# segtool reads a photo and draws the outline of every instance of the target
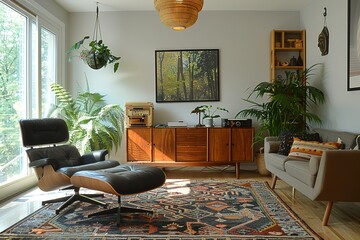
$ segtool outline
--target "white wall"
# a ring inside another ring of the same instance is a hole
[[[88,78],[91,90],[105,94],[108,103],[117,103],[122,105],[130,101],[147,101],[154,102],[154,123],[162,123],[170,121],[183,120],[194,126],[197,122],[197,115],[190,115],[191,110],[203,103],[155,103],[155,50],[174,49],[193,49],[216,48],[220,49],[220,102],[212,102],[213,105],[227,108],[231,114],[224,114],[223,117],[233,118],[238,111],[248,107],[242,99],[249,95],[247,89],[262,81],[268,81],[270,72],[270,33],[272,29],[300,29],[299,12],[214,11],[201,12],[198,20],[195,25],[184,31],[178,32],[165,27],[160,21],[157,12],[104,12],[100,10],[100,20],[103,39],[113,52],[113,54],[121,56],[120,72],[115,74],[112,71],[112,66],[96,71],[89,68],[78,59],[68,64],[68,78],[67,83],[73,92],[77,92],[84,84],[85,74]],[[70,13],[69,18],[69,27],[68,44],[72,44],[86,35],[92,36],[95,18],[95,13]],[[124,142],[118,155],[120,159],[125,160]]]
[[[316,63],[323,63],[323,69],[321,75],[316,80],[315,84],[323,90],[326,95],[326,104],[317,110],[323,119],[323,127],[325,128],[341,130],[360,133],[360,112],[358,109],[358,104],[360,100],[360,91],[347,91],[347,0],[325,0],[321,1],[314,1],[308,8],[301,12],[301,25],[307,32],[307,66]],[[327,19],[327,26],[329,30],[329,54],[325,56],[321,56],[319,49],[317,45],[318,37],[323,27],[324,20],[323,15],[324,7],[326,7],[328,12]]]

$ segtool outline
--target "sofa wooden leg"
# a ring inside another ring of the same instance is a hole
[[[322,224],[324,226],[328,225],[328,221],[330,216],[333,204],[333,201],[329,201],[327,205],[323,219]]]
[[[293,186],[292,189],[292,197],[295,198],[296,190]]]
[[[277,178],[276,174],[275,176],[274,174],[272,178],[271,188],[274,189],[276,184]]]

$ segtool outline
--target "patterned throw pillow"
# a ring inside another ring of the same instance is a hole
[[[292,146],[294,137],[296,137],[302,140],[309,141],[316,141],[320,142],[320,137],[319,133],[296,133],[286,132],[282,132],[279,137],[280,143],[278,152],[279,154],[287,156],[289,153]]]
[[[323,143],[316,141],[305,141],[301,140],[298,138],[294,137],[293,145],[292,146],[290,152],[288,156],[291,157],[299,158],[309,160],[313,156],[322,156],[323,151],[328,150],[338,150],[341,145],[340,143],[334,142],[323,142]]]

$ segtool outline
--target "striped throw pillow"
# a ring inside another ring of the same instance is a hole
[[[291,157],[299,158],[309,160],[313,156],[322,156],[323,151],[328,150],[338,150],[341,145],[340,143],[334,142],[328,142],[308,141],[300,140],[299,138],[295,137],[294,138],[293,144],[290,151],[290,152],[288,156]]]

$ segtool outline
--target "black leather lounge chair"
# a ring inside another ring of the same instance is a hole
[[[53,118],[45,118],[43,119],[32,119],[20,120],[21,131],[22,135],[23,145],[28,148],[26,151],[30,162],[29,166],[35,169],[38,180],[38,185],[41,190],[46,191],[50,191],[69,187],[74,189],[75,194],[71,196],[45,201],[44,200],[43,204],[54,202],[64,202],[56,211],[56,215],[63,209],[76,201],[83,201],[100,205],[107,206],[102,202],[81,194],[79,192],[80,187],[73,187],[70,179],[73,174],[79,171],[88,170],[97,170],[111,168],[119,165],[119,162],[111,160],[104,160],[108,150],[101,150],[92,152],[81,156],[76,146],[63,144],[69,140],[69,134],[67,126],[64,120]]]

